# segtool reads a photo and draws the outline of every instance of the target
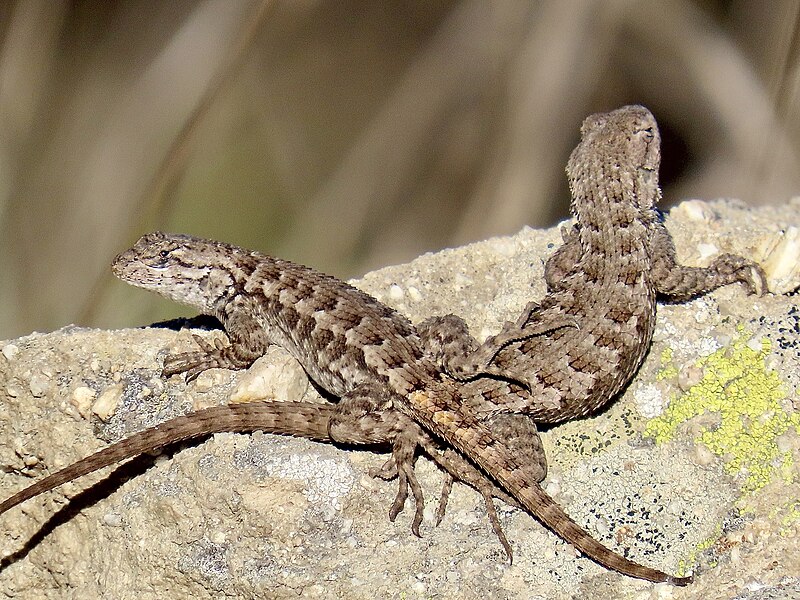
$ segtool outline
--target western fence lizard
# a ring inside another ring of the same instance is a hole
[[[501,332],[470,353],[457,354],[444,358],[447,369],[462,380],[482,374],[498,374],[524,383],[535,402],[509,395],[492,401],[485,407],[471,407],[477,414],[504,411],[528,415],[538,423],[555,423],[593,413],[617,395],[639,369],[649,348],[655,324],[656,296],[679,302],[734,282],[744,282],[751,292],[766,291],[766,278],[760,266],[739,256],[722,254],[707,268],[687,267],[677,263],[673,241],[655,208],[661,194],[657,183],[661,141],[654,117],[645,107],[628,105],[613,112],[588,116],[581,127],[582,141],[573,152],[567,166],[575,225],[562,231],[565,243],[548,259],[544,273],[549,292],[538,304],[530,303],[516,322],[506,324]]]
[[[275,342],[289,350],[321,387],[343,399],[338,407],[315,425],[318,414],[302,416],[306,407],[297,407],[301,421],[298,430],[271,415],[242,413],[225,427],[208,421],[208,415],[225,416],[223,409],[208,409],[133,436],[67,469],[64,475],[57,473],[0,504],[0,512],[53,486],[152,446],[162,446],[172,438],[196,436],[207,431],[265,429],[326,439],[393,442],[395,467],[402,477],[395,511],[409,483],[418,500],[415,524],[419,524],[421,495],[413,476],[413,452],[418,443],[455,477],[469,482],[485,494],[501,495],[457,453],[449,462],[417,427],[417,422],[473,461],[548,526],[599,563],[635,577],[684,584],[688,581],[631,562],[598,543],[575,524],[539,487],[545,468],[533,420],[550,422],[585,414],[607,402],[632,378],[649,346],[655,311],[655,291],[674,290],[686,297],[737,280],[753,285],[753,273],[764,279],[758,267],[738,257],[724,257],[708,270],[675,266],[670,237],[656,219],[658,134],[653,117],[642,107],[628,107],[585,120],[582,141],[570,159],[569,171],[576,224],[548,266],[548,294],[539,306],[529,306],[522,317],[478,348],[453,316],[421,326],[426,342],[402,317],[356,289],[309,269],[224,244],[183,236],[149,234],[114,262],[115,273],[127,281],[219,317],[231,342],[170,358],[165,364],[165,375],[185,372],[190,379],[211,366],[245,368]],[[673,266],[673,285],[652,282],[651,275],[660,266]],[[138,437],[140,450],[126,451]],[[442,371],[449,371],[465,381],[456,381]],[[414,420],[399,420],[398,410]]]

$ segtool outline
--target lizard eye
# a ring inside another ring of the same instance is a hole
[[[170,255],[170,250],[160,250],[157,254],[153,255],[152,259],[149,261],[152,266],[156,268],[160,268],[166,266],[169,261]]]
[[[642,135],[646,142],[650,142],[655,138],[652,126],[644,129],[638,131],[637,133]]]

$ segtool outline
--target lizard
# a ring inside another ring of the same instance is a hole
[[[531,512],[540,517],[548,511],[537,483],[527,476],[519,458],[508,452],[500,437],[482,427],[488,417],[507,415],[506,427],[523,426],[528,419],[538,423],[555,423],[588,415],[602,408],[625,389],[640,367],[650,347],[655,326],[657,295],[680,302],[732,283],[743,283],[751,293],[767,293],[766,275],[759,265],[741,256],[722,254],[708,267],[690,267],[678,264],[674,243],[655,206],[662,196],[657,180],[660,161],[660,135],[654,115],[643,106],[631,105],[606,113],[591,114],[581,125],[581,140],[571,154],[566,168],[572,200],[569,208],[576,222],[563,232],[564,243],[548,261],[545,274],[548,290],[541,302],[527,304],[520,317],[475,349],[470,338],[439,358],[441,369],[459,381],[478,383],[488,376],[520,383],[529,394],[509,393],[488,399],[461,389],[458,395],[440,385],[412,385],[394,406],[469,458]],[[563,526],[558,533],[586,553],[561,517],[542,520]],[[633,576],[685,585],[691,579],[640,573]],[[598,548],[588,554],[600,563],[605,551]]]
[[[650,346],[655,326],[656,298],[682,302],[731,283],[743,282],[751,294],[767,292],[766,274],[758,264],[739,256],[721,253],[708,268],[679,265],[673,241],[655,207],[661,196],[658,180],[660,137],[654,116],[643,106],[626,106],[611,112],[589,115],[581,126],[582,140],[571,155],[567,167],[575,224],[562,230],[563,244],[546,262],[544,275],[548,291],[541,301],[528,304],[516,322],[507,322],[499,333],[475,348],[472,340],[465,341],[463,349],[442,357],[447,372],[464,381],[482,375],[499,375],[522,383],[536,402],[511,395],[494,399],[483,407],[471,407],[477,414],[501,411],[526,415],[539,424],[553,424],[595,413],[624,389],[641,365]]]
[[[325,388],[348,399],[340,404],[353,407],[353,400],[369,401],[365,414],[398,409],[469,458],[543,522],[597,562],[630,575],[650,580],[684,584],[690,579],[673,577],[627,560],[597,542],[575,524],[538,486],[544,471],[543,459],[538,461],[539,473],[530,478],[530,466],[509,450],[508,430],[524,431],[520,439],[537,439],[532,422],[541,417],[536,406],[550,406],[533,395],[531,370],[517,378],[518,364],[511,365],[510,353],[528,367],[543,360],[532,345],[536,340],[562,340],[573,332],[581,333],[580,310],[562,315],[545,312],[557,303],[547,299],[568,288],[551,274],[560,267],[569,276],[589,271],[582,259],[580,206],[594,199],[577,198],[578,186],[572,185],[576,224],[561,250],[548,262],[550,291],[539,307],[529,306],[518,321],[480,347],[489,360],[474,361],[478,368],[471,380],[455,384],[420,346],[418,337],[375,300],[361,296],[351,303],[358,321],[343,331],[323,326],[323,340],[313,338],[314,329],[341,307],[343,297],[360,293],[312,270],[215,242],[158,234],[147,235],[128,252],[140,268],[145,261],[153,273],[120,273],[123,254],[115,263],[115,273],[130,282],[220,317],[232,342],[228,346],[202,347],[200,352],[175,356],[165,363],[165,374],[185,372],[189,379],[210,366],[245,367],[264,351],[266,343],[278,343],[296,351],[312,379],[322,379]],[[623,177],[611,181],[635,188],[631,181],[640,178],[651,185],[622,191],[642,194],[643,213],[652,209],[657,197],[658,135],[652,115],[635,133],[647,132],[646,140],[655,146],[647,164],[622,164]],[[598,394],[587,393],[583,401],[565,396],[563,415],[585,404],[582,415],[602,405],[630,380],[651,341],[646,332],[639,339],[640,351],[616,380],[617,389],[607,386]],[[725,282],[720,275],[727,267],[708,270],[711,287],[742,280],[752,287],[751,272],[763,273],[742,258]],[[575,167],[585,167],[578,151],[595,144],[590,124],[603,120],[595,116],[584,122],[583,138],[567,166],[571,181]],[[630,128],[616,131],[621,125],[642,125],[625,114],[612,127],[612,134],[624,139],[613,149],[632,144]],[[342,340],[356,349],[357,360],[340,360],[348,353],[331,351]],[[327,426],[331,434],[345,422],[351,428],[350,419],[340,420],[347,411],[337,411]],[[641,320],[652,323],[656,305],[651,301]],[[620,257],[612,252],[613,239],[606,243],[609,263]],[[499,379],[482,376],[481,369],[498,371]],[[627,107],[610,115],[644,111],[638,107]],[[302,305],[316,294],[313,312]],[[617,283],[624,289],[628,283],[624,272]],[[637,202],[621,192],[620,203]],[[177,266],[181,276],[176,279],[167,272]],[[400,457],[394,463],[399,470],[408,459]],[[364,339],[363,316],[371,324]],[[506,432],[493,432],[489,425],[506,427]],[[442,361],[457,366],[459,357]],[[509,410],[521,404],[529,412]],[[270,335],[253,334],[271,328]],[[376,404],[375,397],[384,397],[385,402]],[[525,379],[525,385],[514,385],[516,380]],[[488,404],[496,407],[494,411],[484,410]],[[9,509],[11,498],[0,509]],[[375,310],[364,312],[365,304]],[[382,382],[376,389],[374,379]]]
[[[379,406],[391,392],[369,380],[372,371],[365,372],[365,338],[380,345],[381,336],[413,353],[422,352],[411,324],[404,317],[352,286],[306,267],[219,242],[156,232],[142,237],[133,248],[119,255],[112,264],[113,273],[126,281],[146,287],[147,275],[140,270],[149,262],[166,268],[171,261],[171,269],[155,270],[158,286],[176,288],[166,296],[184,297],[186,302],[195,306],[201,296],[208,296],[200,311],[218,316],[228,330],[229,341],[212,346],[194,334],[201,351],[167,356],[162,373],[166,378],[184,372],[188,383],[206,369],[217,366],[238,369],[248,366],[272,343],[296,350],[295,354],[318,386],[342,399],[336,407],[307,403],[292,403],[291,410],[282,402],[247,403],[236,407],[213,407],[175,418],[125,438],[25,488],[0,503],[0,515],[24,501],[94,471],[174,443],[224,431],[262,431],[346,444],[393,445],[393,457],[371,475],[388,479],[397,476],[401,485],[389,512],[393,521],[403,508],[410,486],[417,508],[410,528],[418,537],[425,501],[413,471],[414,452],[419,445],[448,475],[435,519],[438,524],[444,516],[448,493],[454,479],[471,485],[483,496],[492,526],[510,561],[513,555],[491,500],[493,496],[519,507],[518,503],[451,448],[442,450],[412,421],[400,413]],[[538,482],[546,476],[544,453],[535,427],[531,424],[516,443],[517,451],[530,452],[530,471]],[[268,290],[242,292],[236,284],[218,279],[240,275],[243,264],[253,268],[253,285],[276,285],[292,299],[270,298]],[[258,321],[267,304],[275,300],[283,313],[274,327]],[[299,305],[294,293],[305,297],[304,323],[293,322]],[[297,341],[269,337],[284,326],[285,332],[297,337]],[[228,317],[210,308],[212,300],[227,308]],[[191,287],[202,279],[209,287],[200,291]],[[487,397],[504,392],[488,388],[483,391]],[[313,329],[318,338],[314,343],[307,343]],[[254,269],[258,265],[271,270],[269,274]],[[318,339],[330,337],[328,349]],[[351,334],[357,337],[355,341],[344,339]],[[255,352],[238,354],[253,347]]]

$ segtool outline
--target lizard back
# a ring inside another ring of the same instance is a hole
[[[549,260],[545,268],[549,291],[525,324],[568,318],[574,320],[574,326],[567,326],[508,345],[498,351],[493,364],[512,375],[520,374],[529,385],[533,402],[525,405],[523,400],[508,395],[507,410],[529,414],[536,422],[557,422],[592,413],[620,392],[638,370],[649,347],[655,323],[656,293],[651,277],[649,238],[658,218],[654,206],[660,195],[657,172],[660,156],[658,127],[650,112],[639,106],[587,118],[582,127],[582,140],[571,155],[567,168],[572,198],[571,211],[576,220],[563,245]]]

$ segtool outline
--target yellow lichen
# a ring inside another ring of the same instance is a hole
[[[714,547],[722,534],[722,529],[720,525],[717,525],[714,533],[698,543],[694,549],[690,552],[688,557],[684,560],[679,561],[678,567],[678,571],[681,575],[685,574],[690,567],[696,564],[698,556]],[[713,567],[717,563],[713,562],[707,566]]]
[[[756,491],[777,476],[787,481],[793,481],[794,473],[791,453],[779,451],[776,439],[791,427],[800,428],[800,415],[786,412],[779,402],[785,397],[778,374],[766,368],[764,360],[769,348],[769,341],[763,340],[758,349],[754,349],[745,337],[740,337],[729,346],[699,360],[696,364],[704,373],[702,380],[681,396],[673,399],[663,414],[651,420],[646,427],[645,434],[662,443],[671,439],[679,425],[699,415],[714,414],[717,418],[714,425],[701,425],[695,440],[725,460],[725,468],[730,474],[742,476],[744,491]]]
[[[672,362],[673,352],[671,348],[667,348],[661,353],[660,360],[661,364],[665,366],[657,373],[656,380],[663,380],[676,377],[678,373],[677,367]]]

